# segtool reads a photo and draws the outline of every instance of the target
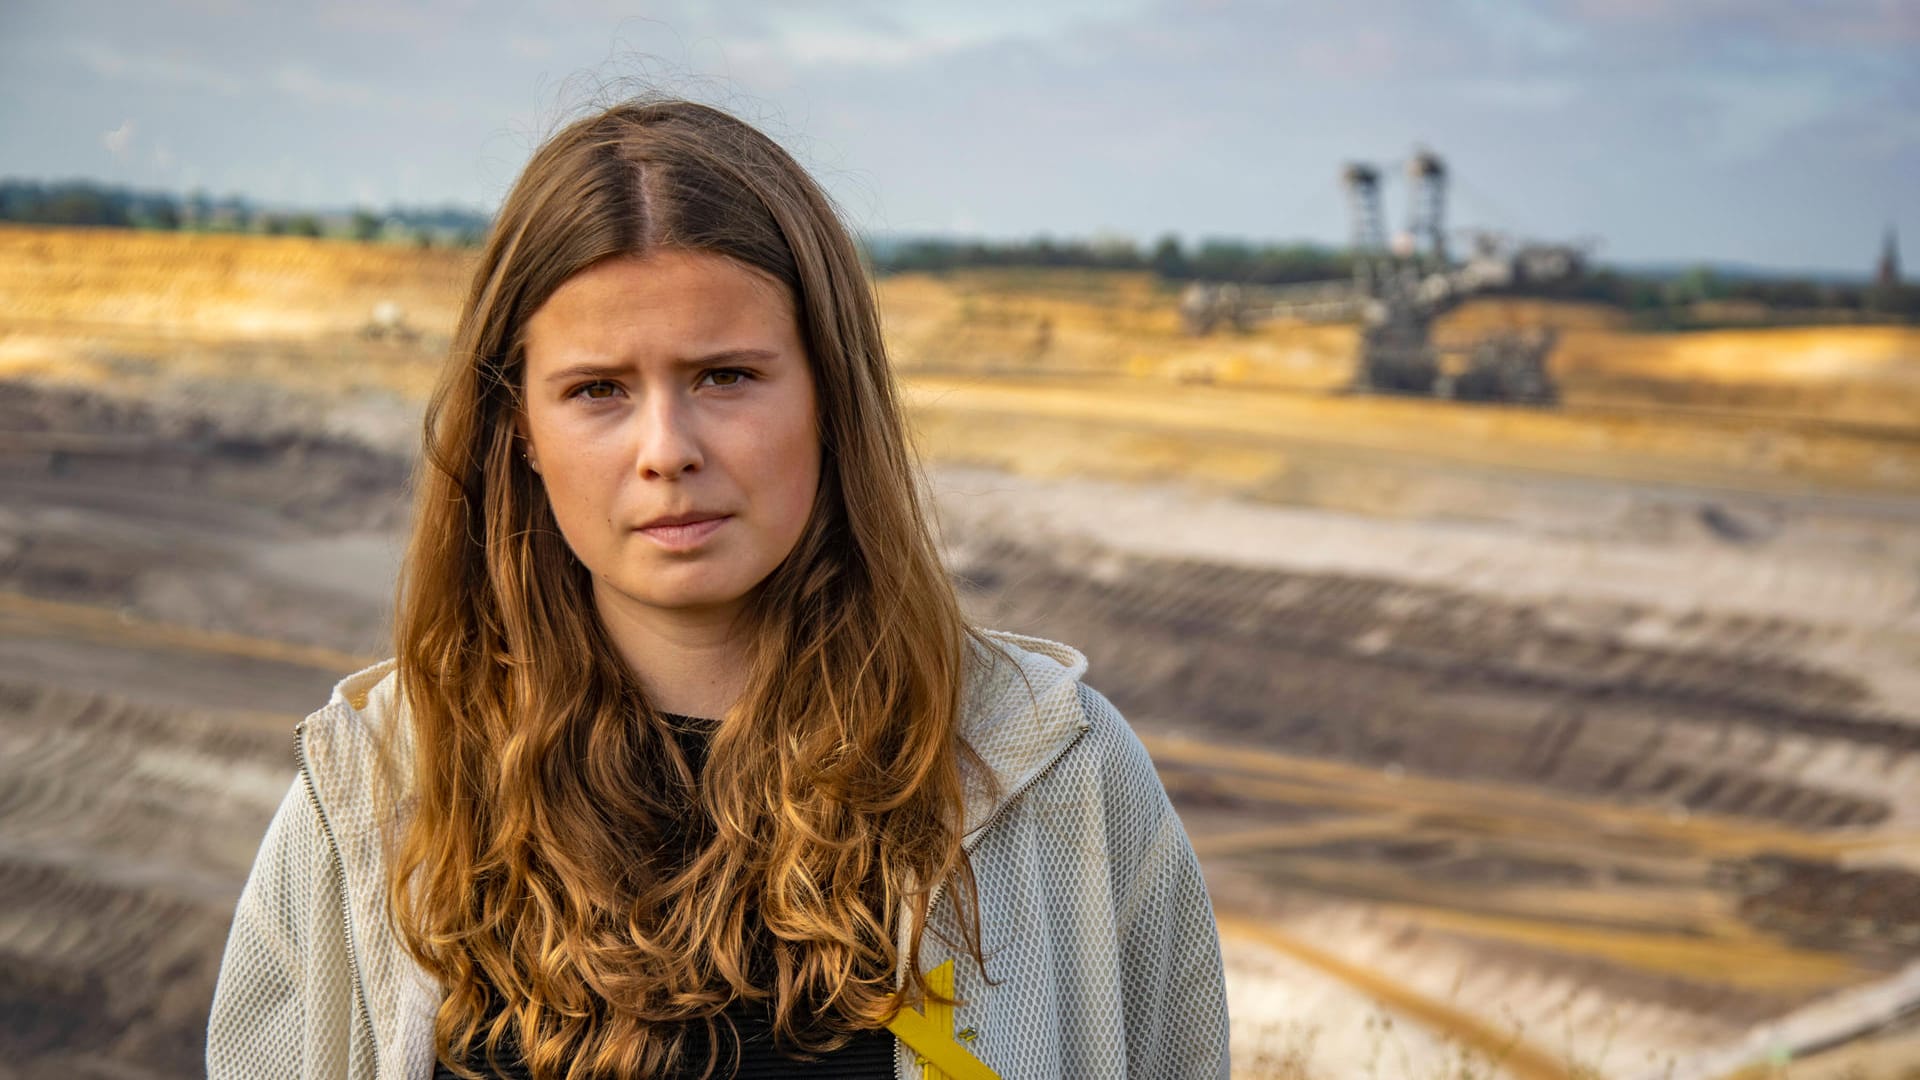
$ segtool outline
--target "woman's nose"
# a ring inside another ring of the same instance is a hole
[[[695,420],[685,403],[674,400],[672,395],[655,395],[648,408],[641,410],[639,417],[640,429],[636,454],[636,470],[643,479],[675,479],[697,470],[703,461]]]

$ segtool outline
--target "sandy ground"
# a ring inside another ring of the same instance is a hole
[[[1158,294],[1140,281],[894,281],[885,291],[956,582],[980,621],[1072,642],[1148,744],[1209,873],[1235,1007],[1236,1075],[1264,1077],[1708,1077],[1906,1075],[1920,972],[1920,438],[1906,421],[1914,358],[1909,334],[1703,335],[1646,349],[1595,317],[1567,342],[1586,403],[1547,413],[1332,395],[1348,344],[1339,328],[1284,328],[1238,340],[1179,341]],[[228,914],[265,822],[291,776],[291,725],[384,642],[410,453],[459,265],[305,246],[228,244],[185,279],[155,271],[187,248],[87,255],[85,242],[0,234],[0,901],[0,1077],[197,1075],[200,1031]],[[371,341],[361,326],[373,299],[403,299],[420,333]]]
[[[1760,510],[1694,490],[1595,488],[1613,509],[1570,520],[1565,483],[1533,481],[1537,506],[1514,500],[1499,521],[1387,520],[1155,485],[1023,476],[950,464],[931,473],[951,559],[969,606],[985,621],[1076,642],[1091,655],[1091,681],[1120,703],[1147,740],[1210,872],[1234,994],[1239,1070],[1256,1077],[1308,1062],[1307,1076],[1429,1076],[1467,1061],[1514,1076],[1659,1075],[1822,999],[1876,985],[1920,956],[1920,875],[1915,875],[1917,709],[1912,684],[1914,535],[1897,500],[1859,507],[1775,499]],[[404,514],[402,436],[354,437],[313,409],[263,411],[242,399],[219,412],[14,385],[0,388],[0,738],[0,848],[5,854],[8,1046],[32,1075],[176,1075],[195,1071],[196,1035],[231,899],[290,769],[289,729],[340,673],[380,649]],[[1735,541],[1700,516],[1705,504],[1768,517],[1764,541]],[[104,992],[104,973],[131,964],[148,989]],[[1622,538],[1620,522],[1665,522]]]

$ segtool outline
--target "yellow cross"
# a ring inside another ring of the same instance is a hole
[[[929,993],[924,1013],[910,1008],[902,1008],[888,1027],[898,1039],[917,1054],[925,1069],[925,1080],[999,1080],[999,1076],[973,1055],[953,1034],[953,1006],[950,1001],[955,995],[954,963],[950,958],[925,976]]]

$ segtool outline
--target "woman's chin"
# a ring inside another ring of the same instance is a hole
[[[663,588],[659,581],[651,581],[643,585],[611,582],[599,578],[598,598],[603,605],[610,601],[622,610],[641,617],[705,619],[734,613],[740,608],[751,590],[716,582],[679,582]]]

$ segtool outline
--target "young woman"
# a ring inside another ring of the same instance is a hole
[[[1196,860],[1141,745],[1106,699],[1080,682],[1085,658],[1065,645],[968,627],[936,553],[870,288],[854,246],[822,193],[790,157],[758,131],[713,108],[673,101],[621,105],[572,124],[539,149],[505,202],[479,262],[442,381],[429,408],[415,519],[396,619],[397,658],[347,678],[299,731],[300,775],[273,821],[236,912],[210,1020],[207,1066],[212,1077],[617,1077],[774,1076],[1005,1078],[1225,1077],[1227,1024],[1216,929]]]

